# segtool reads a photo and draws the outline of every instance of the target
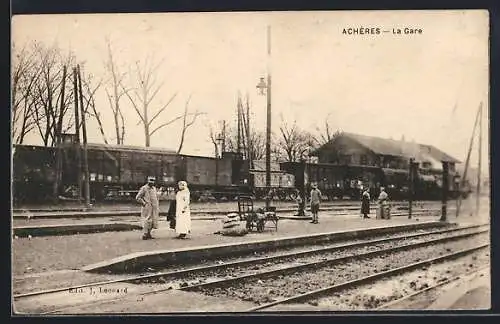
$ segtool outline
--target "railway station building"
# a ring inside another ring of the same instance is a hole
[[[371,187],[390,186],[404,187],[408,182],[409,159],[413,159],[418,166],[419,180],[431,182],[441,182],[442,171],[442,161],[449,162],[450,184],[454,187],[458,186],[460,176],[455,167],[461,161],[431,145],[422,144],[401,140],[395,140],[344,132],[311,153],[311,155],[317,158],[318,164],[348,165],[351,169],[356,168],[360,171],[352,178],[361,178]],[[379,182],[374,170],[382,170],[384,183]]]

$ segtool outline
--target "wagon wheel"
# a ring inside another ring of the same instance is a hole
[[[246,228],[250,231],[254,230],[253,229],[253,222],[249,219],[247,219]]]
[[[257,224],[257,231],[259,232],[263,232],[264,230],[264,220],[259,220]]]

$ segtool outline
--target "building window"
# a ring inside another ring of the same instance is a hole
[[[431,163],[429,162],[422,162],[422,168],[427,169],[431,168]]]
[[[368,159],[366,155],[361,155],[360,158],[360,164],[363,165],[367,165],[368,163]]]

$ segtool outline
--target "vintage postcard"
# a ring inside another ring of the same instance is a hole
[[[491,308],[489,130],[489,16],[486,10],[429,10],[425,11],[337,11],[19,15],[12,18],[11,134],[12,146],[12,315],[171,313],[366,311],[487,310]]]

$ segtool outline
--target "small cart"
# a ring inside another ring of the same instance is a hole
[[[271,207],[267,210],[264,208],[260,208],[254,209],[253,201],[251,197],[247,196],[238,196],[238,212],[240,216],[240,220],[246,221],[246,227],[250,232],[255,228],[259,232],[263,232],[266,226],[266,224],[271,223],[272,226],[267,226],[274,228],[277,232],[279,218],[276,213],[276,207]]]

